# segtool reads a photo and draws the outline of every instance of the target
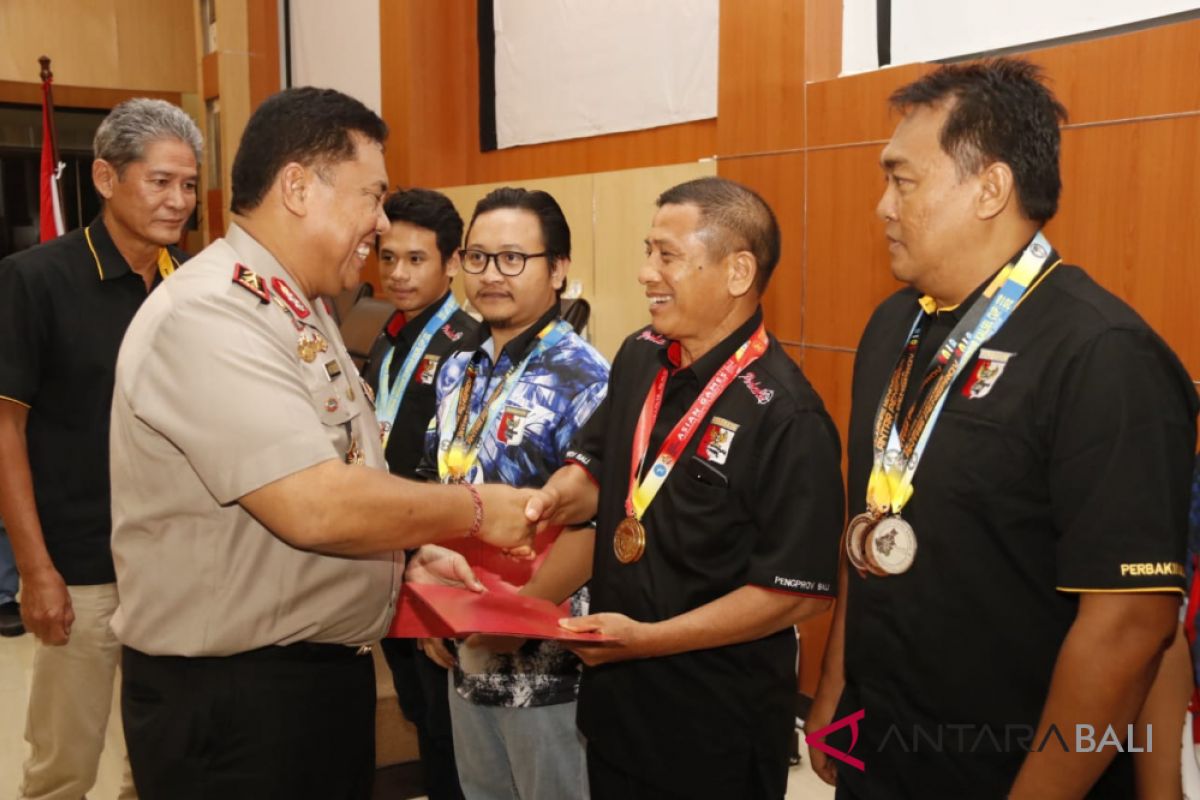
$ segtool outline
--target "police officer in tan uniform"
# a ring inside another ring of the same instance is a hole
[[[377,234],[389,224],[380,207],[388,183],[381,150],[387,126],[361,103],[335,91],[304,88],[279,93],[259,107],[248,123],[233,166],[232,202],[235,224],[148,301],[131,324],[118,361],[112,421],[113,546],[121,601],[112,625],[124,647],[122,705],[135,783],[142,798],[368,798],[373,768],[374,679],[368,644],[383,635],[394,610],[405,549],[467,533],[499,547],[521,547],[532,534],[523,512],[526,492],[499,486],[427,486],[388,475],[371,400],[320,297],[355,284]],[[407,579],[477,584],[460,556],[427,545],[408,564]]]

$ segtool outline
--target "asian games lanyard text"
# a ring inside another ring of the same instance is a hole
[[[1055,252],[1040,231],[1014,262],[1005,266],[951,332],[939,349],[926,380],[932,379],[932,388],[922,387],[899,430],[897,424],[900,409],[916,356],[925,311],[919,311],[910,331],[907,343],[881,400],[876,416],[873,441],[874,459],[867,489],[867,507],[874,515],[898,514],[912,496],[915,471],[956,376],[982,346],[1002,327],[1025,296],[1037,285],[1034,280]],[[1042,276],[1057,266],[1057,260]]]
[[[483,432],[492,428],[501,410],[529,364],[556,344],[573,329],[563,320],[550,321],[537,335],[538,342],[531,352],[520,361],[511,365],[503,378],[496,386],[474,419],[470,419],[470,405],[476,376],[474,364],[468,365],[461,380],[456,403],[445,403],[438,420],[439,439],[438,452],[438,467],[439,477],[443,483],[463,482],[477,460]]]
[[[667,435],[656,459],[644,480],[639,483],[637,477],[648,450],[650,437],[662,405],[668,373],[667,368],[661,368],[645,400],[635,429],[629,487],[626,502],[626,515],[640,520],[680,457],[699,425],[717,400],[739,374],[760,357],[767,350],[768,340],[764,325],[760,324],[756,331],[721,367],[699,394],[689,409]]]
[[[426,324],[412,346],[394,380],[389,382],[388,378],[395,351],[394,345],[388,348],[380,366],[376,407],[376,415],[383,432],[383,447],[386,449],[392,427],[408,385],[429,344],[438,331],[460,307],[452,293]]]

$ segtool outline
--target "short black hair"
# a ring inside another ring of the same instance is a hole
[[[553,196],[543,190],[531,190],[515,187],[501,187],[490,192],[476,204],[467,231],[468,237],[476,219],[482,214],[501,209],[519,209],[531,212],[538,218],[548,262],[552,263],[559,258],[569,259],[571,255],[571,235],[569,225],[561,208]]]
[[[411,188],[396,191],[386,199],[383,209],[390,222],[406,222],[433,232],[436,237],[437,247],[444,262],[448,260],[462,244],[464,222],[450,199],[440,192],[422,188]]]
[[[355,144],[350,132],[356,132],[382,145],[388,137],[388,127],[380,117],[356,99],[335,90],[310,87],[297,87],[278,92],[262,103],[247,122],[232,166],[231,212],[241,214],[253,210],[261,204],[280,170],[289,163],[332,165],[355,157]]]
[[[1067,121],[1067,111],[1045,84],[1042,69],[1026,61],[1010,57],[947,65],[895,91],[890,98],[891,106],[905,114],[915,107],[932,107],[947,101],[953,101],[939,138],[942,149],[955,160],[960,176],[975,175],[991,163],[1002,162],[1011,167],[1021,208],[1029,219],[1043,224],[1055,215],[1061,190],[1059,166],[1060,124]]]
[[[701,230],[709,257],[717,261],[735,251],[745,250],[754,255],[757,264],[756,287],[760,294],[764,291],[781,255],[781,235],[777,220],[771,208],[759,194],[744,185],[722,177],[709,176],[688,181],[666,190],[656,200],[656,206],[692,204],[699,208]]]

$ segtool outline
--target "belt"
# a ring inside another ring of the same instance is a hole
[[[234,655],[235,658],[246,658],[250,660],[284,660],[307,661],[327,661],[349,659],[367,655],[372,652],[372,645],[358,646],[328,643],[299,642],[288,645],[273,645]]]
[[[352,659],[370,654],[373,648],[368,644],[359,646],[330,643],[299,642],[287,645],[271,645],[225,656],[199,656],[193,657],[171,656],[151,656],[126,646],[125,651],[137,657],[160,659],[184,659],[190,661],[215,660],[282,661],[323,662]]]

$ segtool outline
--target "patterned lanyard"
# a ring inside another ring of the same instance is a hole
[[[436,332],[442,327],[460,307],[452,293],[436,313],[430,318],[413,344],[393,381],[388,380],[395,351],[395,344],[389,347],[380,365],[376,409],[376,415],[381,427],[383,447],[386,448],[390,433],[411,378]]]
[[[553,320],[537,334],[538,344],[524,359],[511,365],[474,418],[470,419],[470,407],[476,376],[476,369],[473,363],[468,366],[460,383],[456,404],[446,403],[438,421],[439,436],[438,459],[439,476],[443,483],[465,481],[467,474],[477,461],[483,431],[491,428],[505,403],[529,364],[553,346],[573,329],[563,320]]]
[[[951,332],[940,348],[909,411],[898,429],[896,423],[907,385],[912,373],[926,312],[919,311],[907,338],[907,343],[882,398],[876,415],[873,446],[874,462],[867,489],[867,507],[875,515],[898,514],[912,496],[915,471],[949,393],[950,386],[963,367],[987,341],[999,331],[1022,301],[1060,261],[1043,270],[1054,254],[1053,248],[1040,231],[1017,258],[1000,271]]]

